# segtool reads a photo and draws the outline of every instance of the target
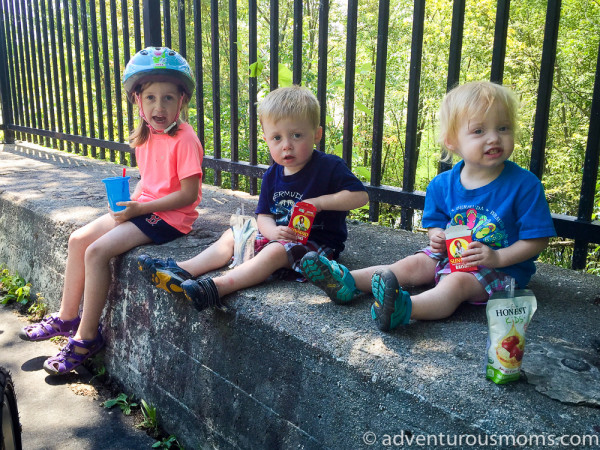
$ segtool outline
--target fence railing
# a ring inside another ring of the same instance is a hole
[[[244,17],[238,17],[238,0],[172,0],[122,0],[82,1],[72,0],[0,0],[0,90],[4,141],[10,143],[18,139],[55,147],[63,150],[135,165],[135,158],[126,142],[125,130],[133,129],[134,114],[121,89],[120,77],[125,64],[132,54],[145,46],[165,45],[176,49],[192,63],[198,81],[192,106],[195,111],[197,133],[207,151],[203,165],[214,171],[214,184],[223,185],[222,172],[229,174],[231,187],[238,190],[240,177],[248,177],[247,189],[254,194],[258,191],[257,181],[268,167],[268,161],[259,162],[257,114],[258,78],[250,75],[247,86],[239,86],[239,55],[249,55],[243,71],[260,63],[258,59],[257,0],[244,3]],[[412,3],[412,27],[402,182],[400,187],[382,185],[382,150],[390,21],[390,0],[379,0],[378,22],[374,85],[370,182],[367,186],[370,198],[370,220],[378,220],[380,203],[401,206],[401,227],[411,230],[414,211],[424,207],[424,192],[414,191],[419,149],[420,88],[426,1],[416,0]],[[575,240],[572,268],[584,268],[589,243],[600,243],[600,224],[592,222],[600,148],[600,52],[599,48],[592,98],[579,204],[577,216],[553,214],[558,236]],[[547,4],[532,140],[530,170],[541,179],[543,175],[561,6],[561,1],[549,0]],[[342,157],[350,166],[353,159],[358,0],[348,0],[346,14],[346,46],[343,115]],[[322,0],[311,14],[318,15],[318,61],[316,90],[321,106],[321,125],[327,129],[328,101],[328,73],[327,60],[330,25],[330,2]],[[459,82],[465,18],[465,0],[455,0],[453,4],[446,84],[448,89]],[[510,0],[497,0],[490,81],[503,82]],[[288,21],[281,22],[279,2],[269,3],[269,85],[272,90],[279,85],[280,36]],[[292,77],[294,83],[303,83],[303,22],[305,1],[293,0]],[[222,120],[228,120],[227,158],[222,155]],[[240,50],[238,43],[238,24],[242,21],[249,46]],[[228,74],[222,73],[222,59],[218,54],[227,41]],[[210,37],[211,60],[205,60],[202,41]],[[241,125],[239,112],[241,103],[247,106],[247,118]],[[225,7],[228,27],[225,39],[221,35]],[[222,97],[221,79],[229,79],[226,98]],[[246,137],[247,148],[241,148],[241,135]],[[209,17],[211,31],[202,30]],[[449,169],[448,164],[440,164],[440,171]],[[221,107],[228,104],[226,119]],[[324,138],[319,145],[325,151],[326,143]]]

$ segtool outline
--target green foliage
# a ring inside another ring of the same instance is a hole
[[[143,398],[141,401],[141,409],[144,419],[141,423],[136,426],[139,428],[146,429],[149,433],[153,434],[158,432],[158,421],[157,410],[155,406],[147,403]]]
[[[31,304],[27,310],[28,320],[32,322],[37,322],[41,320],[48,312],[48,305],[43,301],[45,300],[41,293],[37,293],[35,301]]]
[[[7,304],[14,301],[22,305],[24,305],[28,303],[30,299],[30,294],[31,284],[26,282],[18,273],[11,274],[9,270],[2,265],[0,265],[0,304]]]
[[[107,400],[102,404],[104,407],[109,409],[115,406],[119,406],[119,407],[125,415],[130,415],[132,408],[138,407],[138,404],[133,402],[133,400],[123,393],[120,393],[116,398]]]
[[[152,445],[152,448],[168,449],[173,448],[179,449],[183,450],[184,448],[178,441],[176,437],[177,436],[172,435],[168,436],[168,437],[156,442],[156,443]]]

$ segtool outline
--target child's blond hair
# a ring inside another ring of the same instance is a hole
[[[131,100],[134,105],[136,105],[135,96],[136,94],[141,95],[141,93],[153,83],[163,81],[170,82],[177,85],[183,97],[178,122],[180,122],[166,133],[171,137],[175,136],[179,128],[179,123],[187,121],[189,108],[190,96],[185,89],[177,79],[172,77],[168,77],[164,76],[156,76],[152,77],[147,81],[140,83],[131,94]],[[145,121],[141,117],[137,126],[128,137],[130,147],[135,148],[144,144],[149,139],[151,132]]]
[[[476,117],[484,117],[494,103],[499,102],[506,109],[511,129],[515,133],[517,126],[517,114],[519,103],[515,93],[507,87],[495,83],[484,81],[474,81],[455,87],[445,95],[439,113],[439,123],[440,129],[438,141],[447,155],[446,159],[451,159],[452,152],[447,147],[445,143],[456,139],[460,127],[464,120]]]
[[[319,127],[320,117],[320,108],[318,100],[315,96],[308,88],[296,85],[286,87],[282,87],[272,91],[261,101],[258,107],[258,115],[262,125],[264,118],[273,122],[277,122],[282,119],[290,118],[295,119],[307,120],[315,130]]]

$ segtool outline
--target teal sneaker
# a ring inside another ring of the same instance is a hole
[[[173,294],[179,294],[183,295],[181,284],[185,281],[192,278],[192,275],[177,265],[175,261],[171,258],[164,259],[152,258],[147,255],[142,255],[137,258],[138,268],[142,273],[155,287],[166,291]]]
[[[326,293],[332,301],[338,304],[346,303],[352,300],[360,291],[356,289],[355,282],[349,271],[346,267],[315,252],[309,252],[301,260],[300,265],[302,272],[307,279]]]
[[[389,331],[400,325],[405,325],[409,323],[411,315],[412,305],[411,299],[409,294],[401,289],[395,276],[391,270],[387,269],[375,271],[372,277],[372,291],[375,298],[376,299],[372,306],[371,311],[372,318],[376,321],[378,328],[382,331]]]

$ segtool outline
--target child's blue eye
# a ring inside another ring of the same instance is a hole
[[[505,132],[510,130],[511,129],[507,126],[501,126],[503,127],[499,127],[499,131],[501,132]]]
[[[483,130],[481,129],[476,129],[472,132],[475,134],[482,134],[483,132]]]
[[[293,137],[297,139],[302,137],[302,134],[298,133],[294,133]]]
[[[273,140],[278,141],[282,138],[279,136],[275,136],[274,135]]]

